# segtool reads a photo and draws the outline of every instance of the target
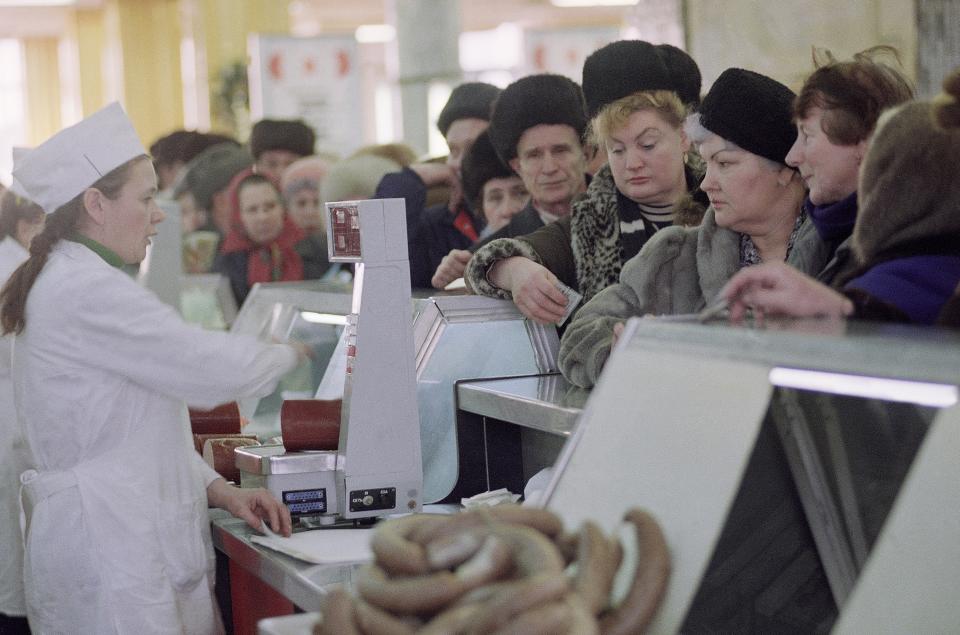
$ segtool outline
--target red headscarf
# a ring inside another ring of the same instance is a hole
[[[284,213],[282,230],[274,240],[267,244],[259,244],[252,241],[244,229],[241,221],[238,191],[240,183],[253,172],[252,167],[235,175],[228,186],[228,194],[232,209],[231,228],[226,237],[221,248],[222,253],[246,252],[248,256],[247,263],[247,282],[251,286],[259,282],[294,281],[303,280],[303,261],[294,248],[296,244],[305,238],[304,232]]]

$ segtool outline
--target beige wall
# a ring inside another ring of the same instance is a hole
[[[732,66],[742,67],[769,75],[797,89],[812,70],[811,45],[828,48],[840,59],[876,44],[890,44],[900,51],[905,70],[912,79],[915,75],[917,40],[914,2],[902,0],[806,0],[800,3],[775,0],[685,0],[688,51],[700,64],[705,92],[723,70]]]

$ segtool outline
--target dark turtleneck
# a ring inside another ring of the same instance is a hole
[[[814,205],[808,197],[804,202],[804,208],[822,239],[829,242],[840,243],[852,234],[853,228],[857,214],[857,193],[855,192],[839,201],[824,205]]]

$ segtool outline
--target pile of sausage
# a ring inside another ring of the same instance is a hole
[[[375,530],[371,544],[375,559],[358,573],[355,597],[342,590],[332,591],[326,598],[320,622],[314,627],[314,635],[504,634],[588,634],[621,635],[643,632],[655,615],[663,597],[670,572],[670,559],[664,537],[655,519],[641,509],[630,510],[624,517],[635,539],[635,549],[624,550],[619,539],[607,536],[596,524],[586,521],[577,533],[565,533],[560,519],[550,511],[511,505],[502,505],[453,515],[419,514],[384,522]],[[611,597],[615,579],[627,592],[612,606]],[[636,565],[626,564],[625,550],[635,556]],[[628,570],[618,574],[623,559]]]

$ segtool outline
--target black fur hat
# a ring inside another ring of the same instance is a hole
[[[446,137],[447,132],[455,120],[473,118],[489,121],[492,105],[501,91],[498,87],[484,82],[469,82],[458,85],[453,91],[438,117],[437,126],[442,135]]]
[[[493,178],[508,178],[516,175],[511,168],[502,162],[496,152],[487,131],[479,135],[465,155],[461,165],[462,183],[464,194],[472,209],[480,211],[482,207],[482,194],[484,185]]]
[[[636,92],[646,90],[674,90],[674,85],[666,65],[654,46],[647,42],[639,40],[620,40],[606,45],[590,54],[584,61],[582,72],[583,91],[585,96],[589,117],[593,118],[606,105]]]
[[[271,150],[287,150],[302,157],[314,155],[315,135],[314,130],[301,120],[279,120],[263,119],[254,124],[251,133],[249,142],[252,155],[257,159],[264,152]]]
[[[537,74],[521,78],[508,86],[494,104],[489,131],[491,141],[502,161],[506,163],[517,156],[517,142],[527,129],[543,124],[550,125],[555,124],[568,125],[575,130],[578,138],[582,138],[587,124],[586,107],[582,90],[578,84],[564,76],[552,74]]]
[[[736,68],[729,68],[720,75],[704,98],[699,111],[702,127],[752,153],[782,164],[796,138],[796,129],[793,123],[792,108],[795,93],[786,86],[768,77],[752,71]]]
[[[685,105],[697,107],[700,103],[700,93],[702,86],[702,77],[698,65],[689,54],[677,47],[667,44],[661,44],[656,46],[658,53],[665,64],[674,82],[676,92]]]

